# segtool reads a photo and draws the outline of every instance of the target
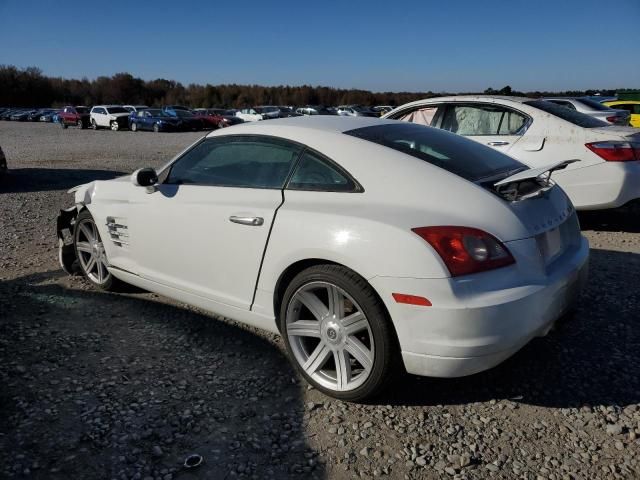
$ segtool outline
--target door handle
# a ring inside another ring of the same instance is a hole
[[[264,220],[263,217],[255,217],[233,216],[229,216],[229,220],[234,223],[251,226],[260,226],[264,224]]]
[[[509,142],[505,141],[491,141],[487,143],[487,145],[492,146],[504,146],[509,144]]]

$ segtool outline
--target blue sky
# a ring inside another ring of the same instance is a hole
[[[26,1],[0,0],[0,64],[40,67],[46,75],[93,78],[125,71],[145,79],[166,78],[188,83],[308,84],[382,91],[460,91],[499,88],[508,84],[517,90],[640,87],[640,0],[531,0],[315,1],[186,1]]]

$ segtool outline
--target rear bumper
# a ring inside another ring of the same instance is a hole
[[[594,210],[616,208],[640,197],[640,160],[630,162],[604,162],[582,168],[555,172],[553,178],[567,193],[577,210]]]
[[[580,246],[565,255],[550,273],[534,280],[509,287],[499,281],[505,274],[496,269],[475,285],[472,280],[438,279],[422,279],[377,277],[369,280],[387,306],[397,333],[406,370],[413,374],[437,377],[460,377],[486,370],[500,363],[520,349],[533,338],[547,333],[555,321],[570,309],[586,281],[588,269],[588,242],[582,238]],[[425,307],[394,303],[391,295],[394,291],[422,296],[431,300],[433,306]],[[487,285],[501,285],[494,290]]]

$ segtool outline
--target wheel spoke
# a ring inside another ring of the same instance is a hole
[[[298,320],[287,325],[287,334],[294,336],[300,336],[320,338],[320,323],[315,320]]]
[[[358,311],[350,315],[342,320],[342,325],[345,329],[346,336],[349,336],[360,331],[367,329],[368,325],[366,318],[363,313]]]
[[[89,242],[93,242],[95,239],[92,229],[90,229],[87,225],[87,223],[81,223],[79,227],[81,231]]]
[[[327,285],[328,297],[328,309],[329,315],[333,315],[335,318],[340,319],[344,316],[344,307],[343,296],[337,287],[333,285]]]
[[[336,373],[337,389],[342,390],[346,389],[350,381],[352,376],[350,359],[348,354],[346,350],[342,350],[340,351],[334,352],[334,359],[336,367]]]
[[[92,254],[86,262],[85,267],[85,271],[88,273],[90,273],[93,269],[96,263],[96,260],[94,256]]]
[[[87,242],[77,242],[76,245],[77,250],[83,252],[88,253],[92,253],[92,249],[89,243]]]
[[[318,297],[314,293],[306,291],[302,291],[298,293],[298,299],[310,310],[313,315],[317,320],[321,320],[329,314],[329,310],[327,308]]]
[[[318,370],[323,367],[323,366],[331,355],[331,350],[325,343],[321,341],[314,350],[311,354],[307,360],[301,367],[310,375],[314,374]]]
[[[373,353],[359,340],[353,336],[348,336],[344,347],[362,366],[367,373],[371,370],[373,363]]]
[[[97,261],[97,274],[98,282],[101,283],[102,283],[104,276],[104,266],[101,261]]]

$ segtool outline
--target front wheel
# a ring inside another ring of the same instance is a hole
[[[112,121],[110,125],[111,130],[114,131],[118,131],[119,129],[119,125],[117,121]]]
[[[91,284],[100,289],[105,290],[112,290],[116,288],[119,283],[119,281],[113,277],[107,268],[109,264],[107,259],[105,250],[98,229],[92,216],[86,209],[79,213],[76,219],[74,230],[74,247],[78,263],[84,276],[88,279]]]
[[[154,123],[153,127],[153,131],[156,133],[160,132],[160,128],[158,124],[156,123]]]
[[[280,326],[289,355],[296,367],[309,383],[329,396],[349,401],[362,401],[381,392],[391,379],[399,357],[399,351],[394,331],[383,304],[366,280],[347,268],[335,265],[318,265],[307,269],[298,274],[288,286],[284,295],[279,318]]]
[[[137,125],[137,123],[133,122],[131,122],[130,128],[132,132],[136,132],[138,130]]]
[[[76,125],[78,128],[83,129],[85,128],[84,125],[83,121],[80,119],[78,119]]]
[[[61,119],[60,122],[61,128],[64,129],[68,128],[68,126],[65,122],[64,119]]]
[[[91,121],[91,126],[93,130],[98,130],[98,126],[95,120],[95,119],[92,118]]]

